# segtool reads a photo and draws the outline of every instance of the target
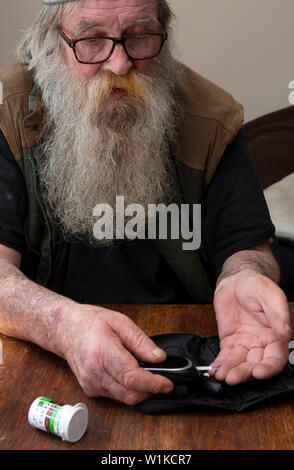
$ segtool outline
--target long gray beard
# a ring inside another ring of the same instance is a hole
[[[174,97],[175,75],[175,64],[168,51],[153,62],[152,69],[148,76],[141,77],[148,93],[148,98],[144,99],[129,97],[120,101],[110,102],[97,106],[91,97],[91,79],[88,84],[74,80],[61,60],[50,68],[42,67],[36,70],[35,79],[41,89],[43,99],[48,115],[48,127],[50,134],[42,146],[38,167],[40,178],[42,195],[50,209],[51,215],[59,223],[65,239],[74,236],[85,237],[93,244],[102,244],[93,238],[93,227],[96,220],[93,216],[93,209],[99,203],[110,204],[115,209],[116,196],[124,196],[126,205],[133,203],[142,205],[147,213],[147,204],[168,203],[172,198],[170,143],[174,136],[177,118],[177,106]]]

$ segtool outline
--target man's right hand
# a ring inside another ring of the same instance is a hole
[[[150,394],[169,393],[173,390],[173,383],[163,376],[153,374],[139,367],[138,363],[134,356],[144,361],[157,363],[166,360],[166,353],[157,347],[153,342],[133,321],[123,314],[110,310],[89,305],[82,305],[76,304],[73,310],[58,318],[61,347],[64,356],[78,380],[81,386],[87,395],[93,397],[103,396],[132,405],[136,404],[148,398]]]
[[[155,375],[139,367],[138,363],[134,356],[146,362],[160,362],[165,360],[167,354],[156,347],[152,340],[131,320],[121,313],[90,305],[82,305],[45,288],[29,280],[20,272],[21,256],[17,251],[0,244],[0,276],[2,280],[0,284],[0,333],[32,342],[66,359],[86,394],[93,397],[104,396],[132,405],[142,401],[152,394],[172,392],[173,383],[161,375]]]

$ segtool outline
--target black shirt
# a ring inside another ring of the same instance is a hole
[[[111,247],[92,247],[85,241],[71,239],[68,262],[64,284],[61,294],[82,303],[102,303],[175,304],[194,303],[186,289],[152,242],[148,240],[139,240],[122,242]],[[202,242],[207,256],[208,268],[213,269],[221,267],[226,259],[237,251],[248,249],[265,241],[274,235],[274,230],[252,160],[243,136],[240,132],[232,143],[228,146],[210,184],[206,190],[202,206]],[[21,252],[25,248],[24,226],[27,210],[27,202],[25,182],[17,163],[3,135],[0,130],[0,243]]]

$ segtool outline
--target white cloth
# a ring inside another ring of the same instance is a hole
[[[283,179],[267,188],[264,191],[264,195],[270,211],[271,218],[276,228],[276,236],[281,239],[285,239],[294,241],[294,172]]]

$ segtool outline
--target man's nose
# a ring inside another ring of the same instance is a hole
[[[124,75],[128,73],[132,66],[132,62],[131,61],[128,57],[124,48],[122,44],[117,44],[109,60],[103,64],[103,70],[105,71],[109,71],[117,75]]]

